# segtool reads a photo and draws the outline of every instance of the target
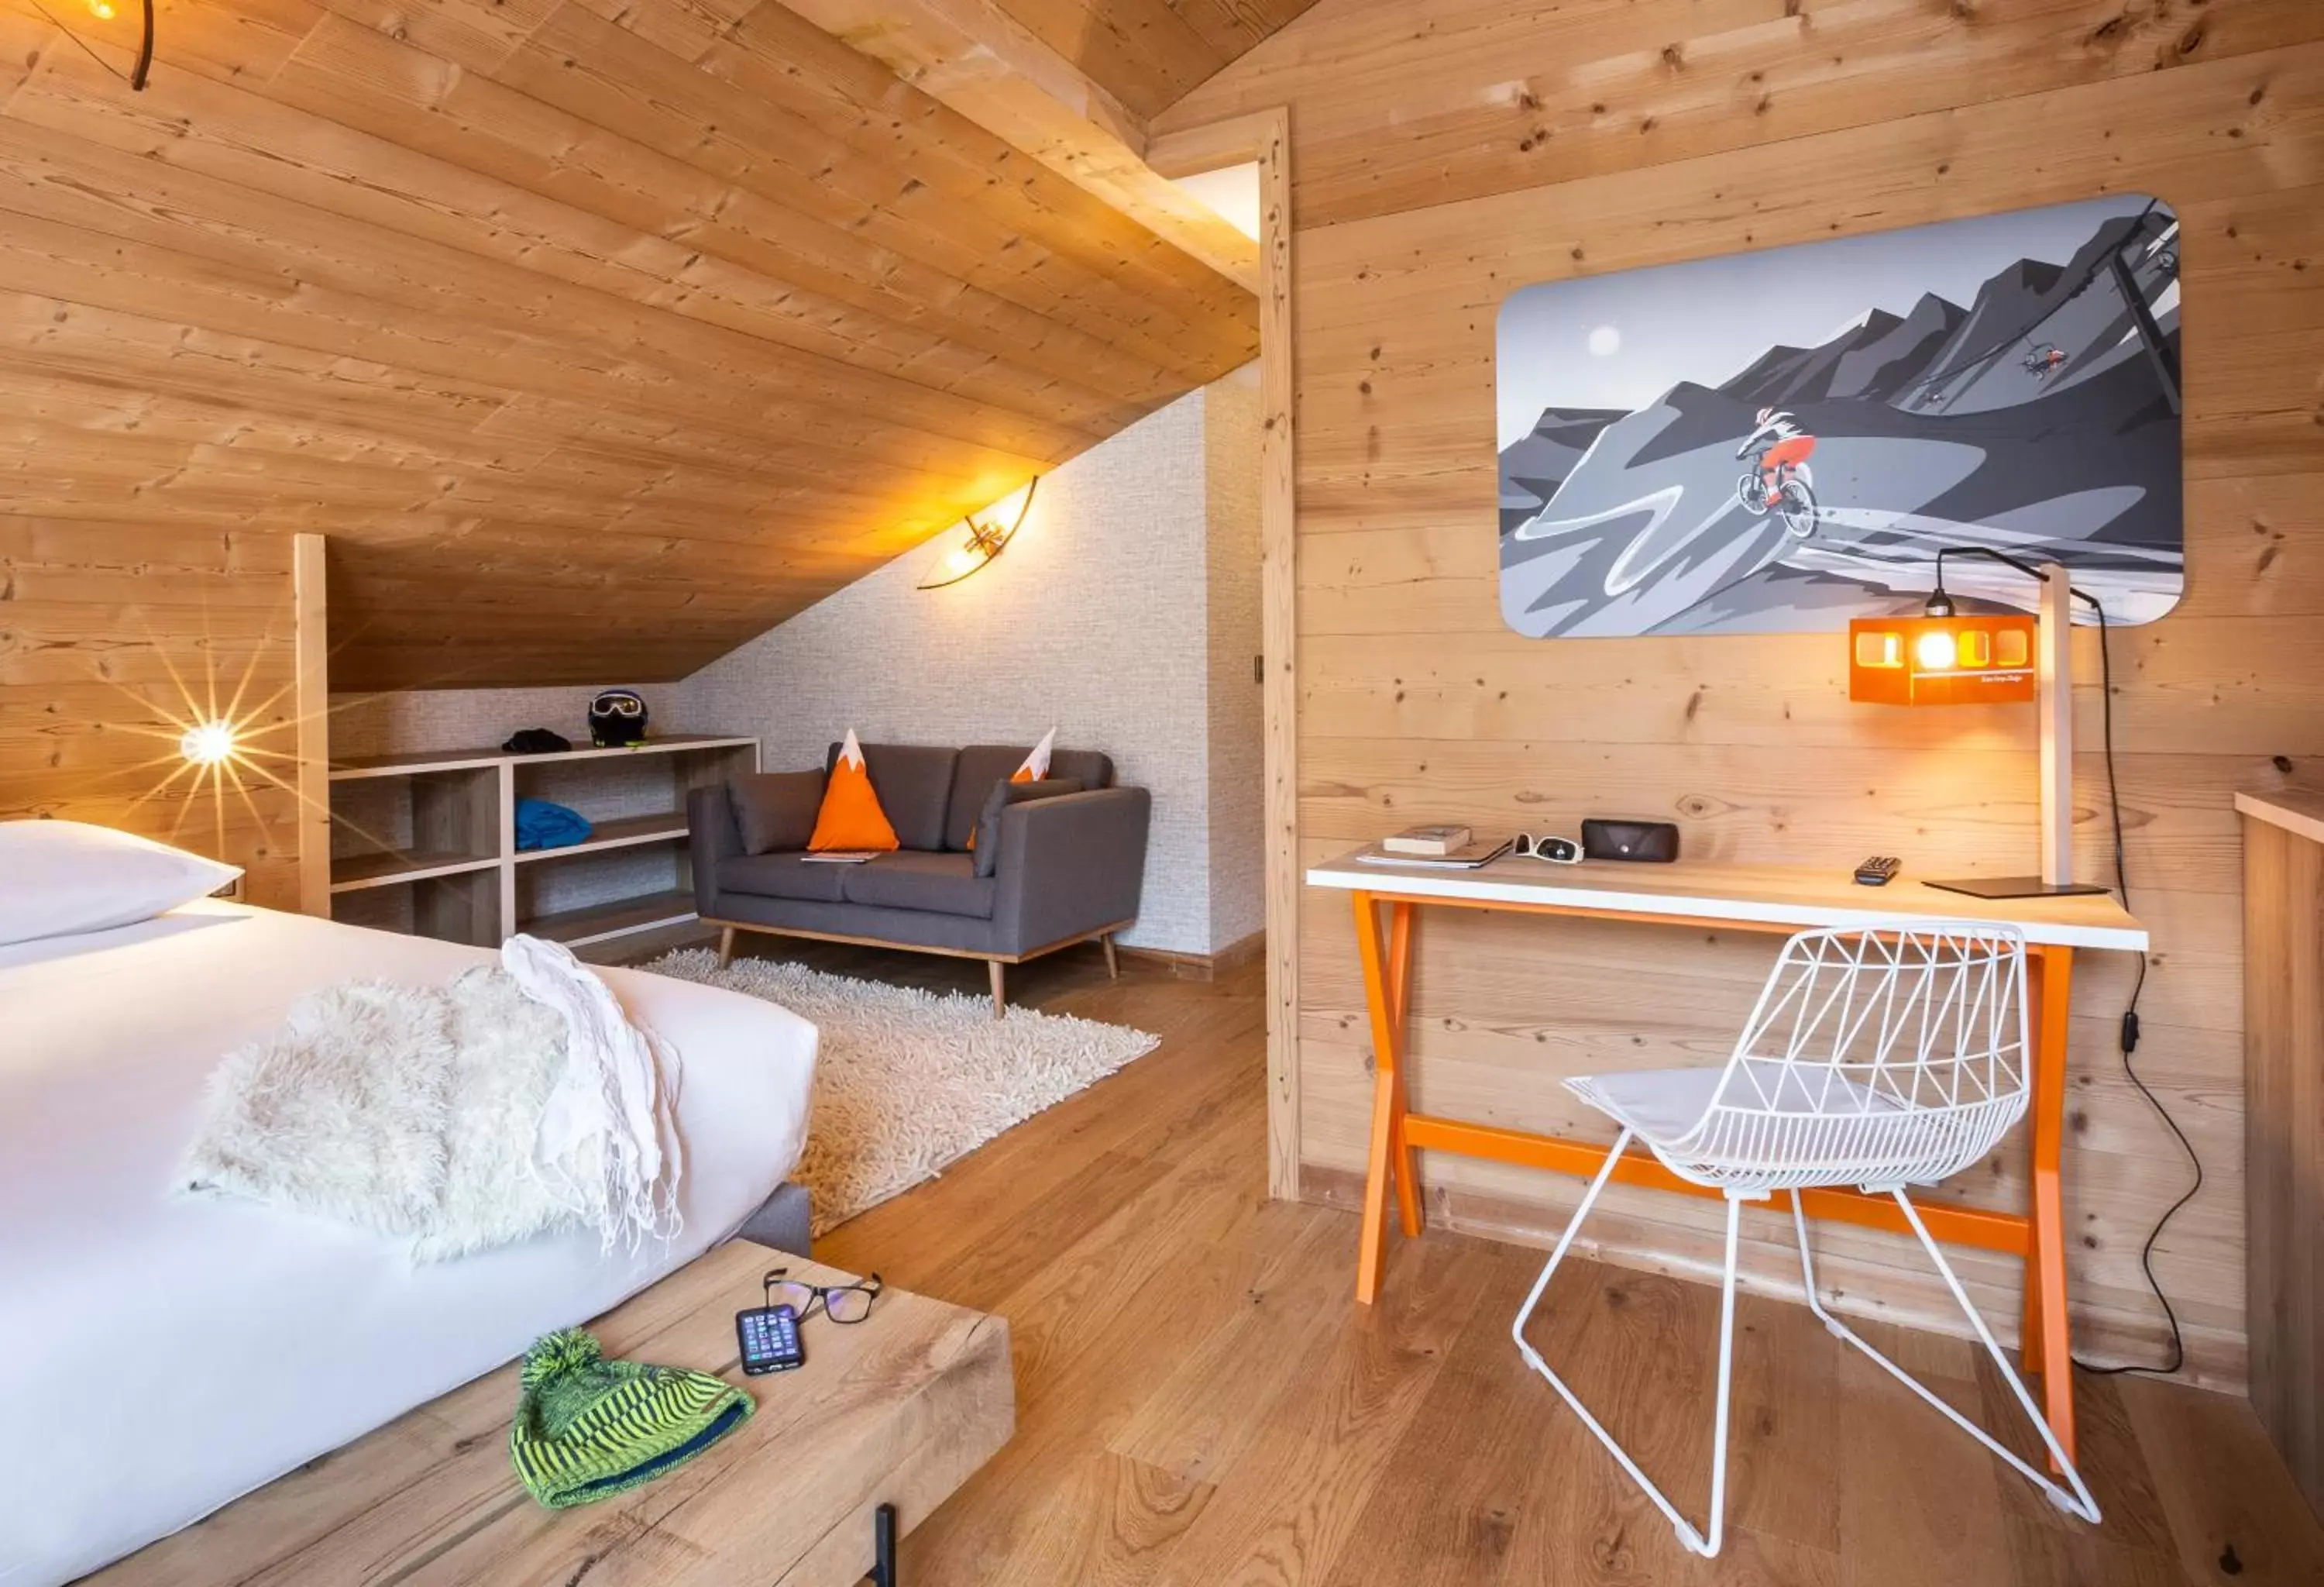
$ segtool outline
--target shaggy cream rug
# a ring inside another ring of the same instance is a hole
[[[1158,1037],[1128,1028],[1013,1006],[997,1020],[987,997],[964,993],[942,994],[822,973],[796,964],[743,958],[722,972],[711,950],[676,951],[641,967],[650,972],[724,988],[779,1003],[815,1023],[821,1033],[807,1146],[796,1176],[811,1194],[814,1232],[819,1234],[929,1178],[975,1147],[1096,1082],[1158,1046]]]

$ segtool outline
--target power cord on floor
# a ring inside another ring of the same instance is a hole
[[[2141,1036],[2137,1008],[2148,970],[2145,954],[2139,955],[2133,989],[2119,1025],[2119,1050],[2123,1072],[2177,1140],[2193,1171],[2193,1184],[2157,1220],[2142,1247],[2140,1260],[2144,1275],[2165,1316],[2170,1333],[2170,1358],[2167,1365],[2094,1365],[2075,1357],[2072,1365],[2092,1375],[2116,1375],[2135,1372],[2166,1376],[2177,1374],[2186,1363],[2181,1326],[2152,1264],[2154,1248],[2171,1220],[2200,1193],[2204,1184],[2203,1164],[2187,1135],[2137,1072],[2132,1058]],[[2071,592],[2098,612],[2101,655],[2103,740],[2117,893],[2126,912],[2130,909],[2122,817],[2115,759],[2109,625],[2099,601],[2077,588]]]

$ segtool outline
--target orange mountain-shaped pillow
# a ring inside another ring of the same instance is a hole
[[[849,729],[833,769],[807,849],[811,853],[841,851],[896,851],[899,842],[876,796],[854,730]]]
[[[1012,783],[1023,783],[1047,780],[1051,761],[1056,730],[1053,726],[1008,780]],[[965,845],[973,853],[976,847],[976,830],[973,826]]]

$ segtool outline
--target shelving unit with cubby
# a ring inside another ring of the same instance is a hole
[[[758,741],[742,736],[672,735],[626,747],[522,755],[484,750],[367,757],[335,763],[329,772],[335,834],[330,887],[333,918],[489,947],[520,930],[581,947],[695,918],[685,809],[687,793],[758,767]],[[528,797],[553,799],[592,819],[592,835],[580,844],[549,849],[518,850],[514,819],[519,799]]]

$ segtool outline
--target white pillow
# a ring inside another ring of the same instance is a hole
[[[138,923],[213,892],[242,874],[241,869],[108,827],[62,820],[23,819],[0,822],[0,945],[106,929]]]

